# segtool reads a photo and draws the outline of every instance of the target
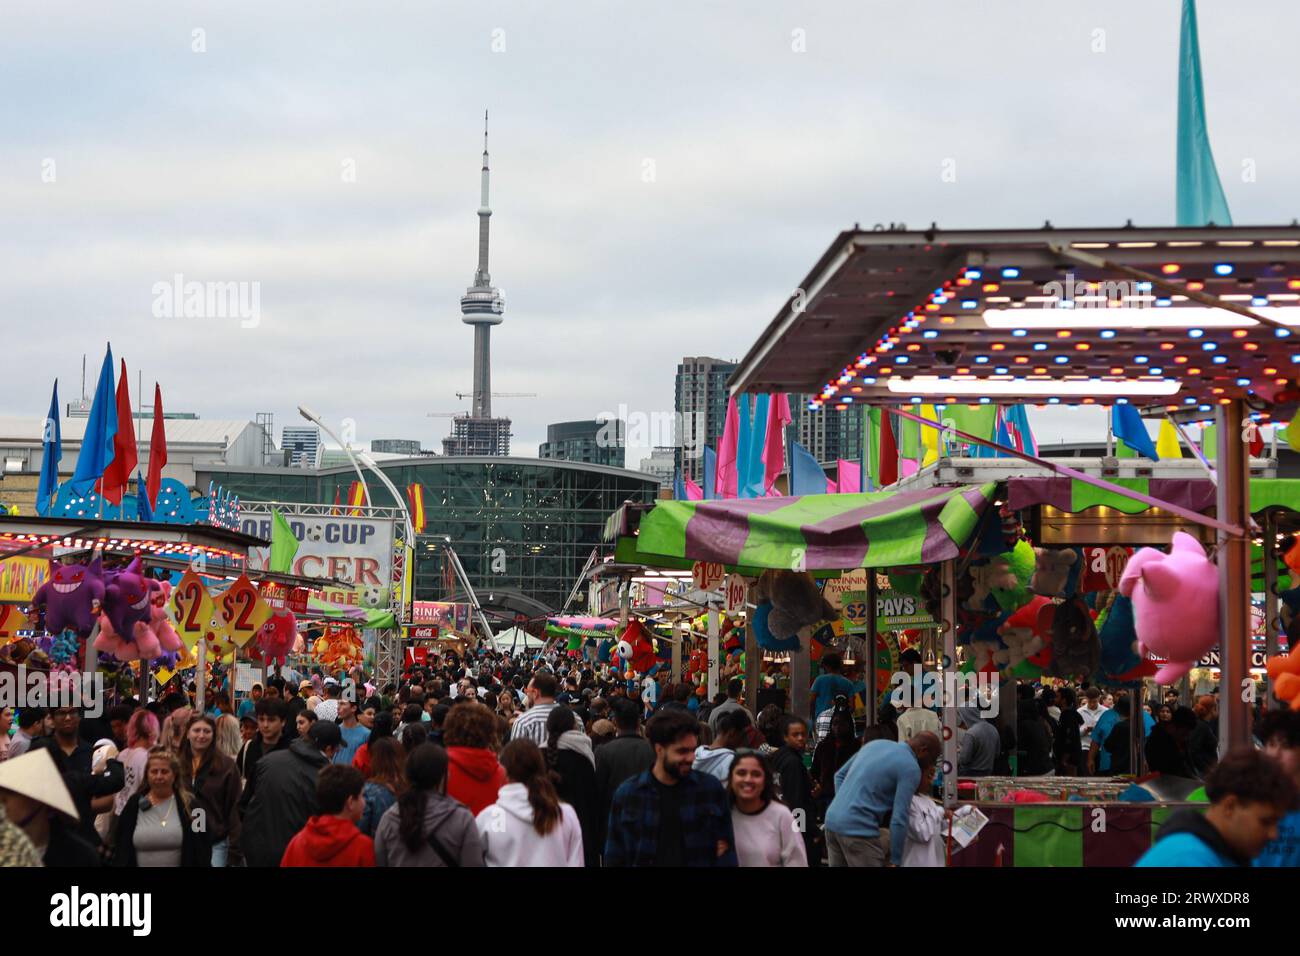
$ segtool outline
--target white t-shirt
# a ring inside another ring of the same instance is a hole
[[[773,801],[759,813],[747,814],[734,807],[731,813],[738,861],[740,867],[808,867],[806,849],[803,837],[796,827],[792,811],[781,803]]]
[[[1096,710],[1089,709],[1086,705],[1079,707],[1077,711],[1083,720],[1083,725],[1080,729],[1081,746],[1084,751],[1090,749],[1092,733],[1100,716],[1106,712],[1109,708],[1099,704]]]
[[[929,732],[940,736],[942,728],[941,719],[932,711],[919,707],[909,709],[898,718],[899,742],[905,742],[922,732]]]

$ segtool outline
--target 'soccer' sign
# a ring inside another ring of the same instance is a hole
[[[326,602],[372,608],[387,607],[392,583],[394,522],[390,519],[343,516],[286,515],[288,522],[299,544],[290,572],[296,575],[312,578],[327,578],[347,583],[347,588],[324,588],[322,594]],[[270,540],[272,528],[270,512],[251,512],[245,507],[241,520],[241,531]],[[269,570],[270,548],[250,548],[247,565],[249,574]]]

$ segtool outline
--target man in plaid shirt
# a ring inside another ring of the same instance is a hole
[[[698,738],[698,721],[688,712],[672,709],[659,712],[646,724],[646,735],[655,750],[656,759],[653,768],[624,782],[613,795],[603,864],[608,867],[626,866],[701,867],[738,866],[728,800],[721,784],[709,775],[692,770]]]

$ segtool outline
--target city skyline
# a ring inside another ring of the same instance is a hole
[[[927,17],[847,5],[807,9],[701,10],[690,32],[667,10],[629,18],[593,4],[571,3],[541,19],[527,5],[423,13],[380,2],[341,47],[328,22],[238,3],[220,11],[185,5],[147,13],[74,6],[81,32],[51,36],[38,13],[12,10],[0,46],[25,97],[4,106],[10,134],[0,151],[5,206],[20,226],[4,237],[0,299],[14,327],[52,332],[9,336],[0,410],[41,418],[54,377],[73,398],[83,351],[94,361],[108,340],[147,389],[157,379],[170,403],[216,420],[273,412],[277,427],[297,421],[295,406],[306,403],[332,425],[352,421],[358,441],[398,436],[438,448],[446,422],[426,415],[466,407],[454,394],[472,390],[472,347],[451,302],[464,291],[474,132],[486,103],[492,107],[499,229],[493,252],[513,314],[492,355],[498,385],[539,394],[525,401],[501,399],[492,411],[513,419],[515,454],[534,455],[549,423],[588,418],[624,405],[642,414],[672,413],[674,368],[684,355],[735,357],[761,332],[838,230],[861,224],[1020,226],[1172,222],[1176,37],[1163,7],[1101,2],[1067,12],[1015,4],[1022,44],[970,5],[938,0]],[[1300,155],[1300,144],[1284,125],[1261,126],[1251,117],[1286,108],[1285,58],[1261,55],[1248,71],[1231,53],[1247,42],[1264,52],[1300,20],[1293,5],[1264,4],[1276,28],[1262,39],[1228,4],[1203,3],[1200,13],[1212,133],[1237,222],[1290,222],[1300,204],[1300,188],[1283,174]],[[202,283],[243,283],[259,317],[186,318],[154,289],[178,277]],[[990,54],[983,82],[991,98],[1015,89],[1016,107],[998,127],[953,100],[971,43]],[[1104,415],[1080,411],[1033,417],[1038,433],[1077,440],[1104,436]],[[909,74],[908,50],[924,43],[932,61],[923,77]],[[159,147],[159,117],[177,117],[183,133]],[[69,98],[65,76],[96,76]],[[627,447],[628,463],[649,455],[649,447]],[[594,76],[639,77],[597,85]]]

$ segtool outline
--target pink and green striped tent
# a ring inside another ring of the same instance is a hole
[[[996,482],[976,485],[868,493],[702,501],[659,501],[639,518],[639,533],[631,539],[628,515],[616,515],[609,526],[622,532],[615,558],[658,567],[689,567],[693,561],[715,562],[743,572],[768,568],[825,571],[863,567],[882,568],[933,563],[955,558],[974,532],[995,494]]]

